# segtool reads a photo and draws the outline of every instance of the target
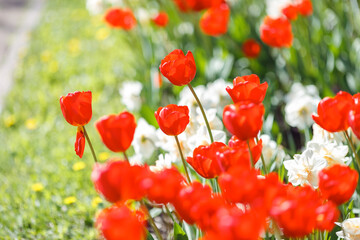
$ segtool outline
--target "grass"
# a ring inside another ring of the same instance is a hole
[[[6,106],[1,114],[0,135],[0,239],[95,239],[97,235],[94,225],[95,214],[105,203],[95,204],[100,201],[90,179],[93,161],[90,151],[87,146],[82,160],[75,155],[74,146],[76,128],[70,125],[63,119],[59,104],[59,96],[78,90],[92,90],[94,115],[87,129],[99,154],[106,151],[92,125],[102,114],[115,113],[122,111],[118,90],[120,82],[125,78],[131,78],[124,71],[132,61],[128,50],[119,39],[119,33],[111,30],[98,18],[90,17],[86,11],[84,1],[60,0],[48,1],[40,25],[32,34],[29,49],[23,55],[23,60],[16,73],[16,83],[7,98]],[[102,154],[103,161],[108,154]],[[129,61],[120,62],[121,58]]]

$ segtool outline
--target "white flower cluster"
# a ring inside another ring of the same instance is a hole
[[[346,157],[349,150],[347,145],[343,145],[343,139],[337,134],[333,134],[321,129],[318,125],[314,124],[313,127],[313,139],[307,143],[307,147],[303,153],[294,155],[294,159],[290,160],[284,162],[284,166],[288,172],[288,180],[294,185],[300,185],[309,184],[316,188],[318,187],[318,173],[326,167],[336,164],[349,164],[352,158]]]
[[[360,218],[350,218],[341,223],[337,223],[335,224],[339,225],[342,229],[343,230],[336,232],[337,236],[341,239],[350,240],[356,240],[360,239]]]
[[[282,164],[283,160],[287,158],[288,156],[285,152],[282,146],[277,145],[277,143],[273,140],[272,140],[270,136],[266,134],[264,134],[260,136],[260,137],[262,141],[262,154],[264,158],[264,161],[267,167],[272,163],[275,162],[278,167]],[[262,166],[262,161],[258,161],[255,166],[256,168],[260,169]]]
[[[311,126],[313,122],[312,118],[312,114],[317,111],[317,107],[320,100],[319,94],[316,86],[312,85],[304,86],[300,83],[294,83],[291,88],[290,92],[286,95],[285,99],[287,103],[285,107],[285,119],[288,124],[293,127],[297,127],[298,129],[303,130]]]
[[[158,171],[164,168],[170,168],[176,162],[180,161],[180,154],[174,137],[168,136],[161,131],[161,129],[156,129],[150,125],[143,119],[139,119],[132,144],[136,154],[129,159],[132,164],[141,164],[148,159],[154,154],[155,150],[159,148],[168,153],[161,154],[155,163],[156,165],[151,167],[151,171]],[[204,107],[212,132],[215,141],[222,142],[226,142],[226,134],[223,130],[223,123],[217,114],[221,114],[224,106],[232,102],[226,90],[227,83],[221,79],[207,85],[206,87],[202,86],[196,87],[194,89]],[[184,157],[191,156],[194,149],[200,145],[210,144],[210,140],[204,120],[199,107],[194,97],[188,88],[185,88],[180,94],[180,99],[178,105],[182,106],[185,105],[189,107],[190,122],[185,131],[178,136]],[[122,96],[122,101],[129,110],[134,110],[139,109],[141,102],[139,97],[142,87],[135,82],[125,82],[120,92]]]

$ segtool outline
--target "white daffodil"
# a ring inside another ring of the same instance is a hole
[[[313,152],[317,154],[322,158],[324,158],[327,162],[327,166],[331,166],[335,164],[346,164],[350,162],[351,158],[345,156],[347,155],[349,150],[348,146],[344,145],[339,145],[335,142],[329,142],[321,143],[313,141],[309,141],[307,145],[307,148],[312,150]]]
[[[213,108],[212,108],[205,110],[206,116],[209,123],[211,129],[214,130],[222,130],[224,125],[223,124],[223,123],[219,117],[217,117],[217,109]],[[201,126],[206,126],[205,121],[201,112],[200,108],[197,108],[196,111],[197,111],[197,115],[195,119],[194,120]]]
[[[299,185],[309,184],[316,188],[317,188],[318,184],[318,173],[328,165],[325,159],[314,153],[312,149],[306,149],[301,155],[299,154],[294,155],[294,159],[290,160],[284,161],[284,167],[287,169],[289,182],[296,186]]]
[[[274,160],[279,166],[286,157],[286,154],[282,147],[282,146],[277,145],[277,143],[271,139],[272,138],[268,135],[264,134],[260,136],[260,137],[262,141],[262,154],[264,158],[265,163],[267,166],[270,165],[273,160]],[[256,164],[256,168],[261,168],[262,164],[262,161],[258,161]]]
[[[342,228],[342,230],[337,232],[336,233],[339,238],[347,240],[356,240],[360,239],[360,218],[350,218],[341,223],[335,223],[338,225]]]
[[[134,136],[133,142],[132,144],[136,153],[141,155],[146,159],[150,158],[157,147],[156,146],[156,142],[158,141],[155,127],[149,124],[142,118],[141,117],[138,121]]]
[[[205,127],[207,126],[200,126],[195,135],[190,136],[187,143],[190,149],[190,155],[186,155],[188,156],[192,155],[193,150],[198,147],[201,145],[210,145],[211,143],[207,128]],[[224,131],[218,130],[213,130],[211,131],[215,142],[221,142],[225,143],[226,141],[226,134]]]
[[[312,96],[308,95],[304,95],[304,96],[297,98],[295,98],[291,101],[286,104],[285,109],[285,119],[288,124],[293,127],[296,127],[301,130],[305,129],[309,127],[310,127],[313,122],[312,115],[317,109],[318,104],[320,100],[319,98],[313,98]]]
[[[230,97],[226,90],[226,88],[229,84],[224,80],[223,79],[219,79],[209,84],[206,87],[206,94],[204,94],[203,98],[204,104],[203,102],[204,107],[208,109],[212,108],[216,108],[218,114],[222,114],[223,109],[224,107],[232,102]]]
[[[312,141],[319,142],[317,143],[335,142],[339,144],[341,144],[346,141],[345,140],[342,134],[343,133],[332,133],[325,130],[315,123],[314,123],[312,127],[313,129],[313,136]]]
[[[121,96],[121,101],[129,111],[137,111],[140,109],[141,105],[141,99],[140,94],[143,86],[140,82],[130,81],[125,81],[127,82],[123,82],[122,86],[119,90],[119,92]]]
[[[130,165],[143,165],[144,163],[144,157],[140,154],[136,154],[134,155],[130,157],[129,156],[129,161]]]

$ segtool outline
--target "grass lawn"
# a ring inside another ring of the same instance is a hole
[[[62,116],[59,104],[59,96],[78,90],[91,90],[93,94],[93,117],[87,129],[100,156],[104,161],[109,155],[93,127],[94,121],[104,114],[117,113],[123,110],[120,104],[119,85],[122,79],[131,77],[126,64],[131,64],[127,45],[120,41],[122,34],[110,29],[98,18],[89,16],[84,1],[62,0],[46,1],[47,5],[39,25],[32,34],[29,49],[23,55],[23,60],[16,73],[16,83],[7,98],[6,104],[0,118],[0,239],[94,239],[97,235],[94,225],[95,214],[98,209],[103,208],[105,203],[101,203],[90,179],[93,161],[90,151],[87,147],[82,160],[75,155],[74,148],[76,128],[68,124]],[[125,63],[119,60],[126,59]]]

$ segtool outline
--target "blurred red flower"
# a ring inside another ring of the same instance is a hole
[[[168,24],[169,20],[169,18],[166,12],[159,12],[152,20],[156,25],[160,27],[164,27]]]
[[[359,140],[360,138],[360,93],[358,93],[353,96],[353,106],[350,112],[349,111],[349,116],[348,118],[349,124],[352,130]]]
[[[292,44],[293,36],[290,22],[287,18],[283,17],[275,19],[271,18],[272,17],[266,16],[260,28],[260,37],[263,42],[272,47],[278,47],[276,48],[286,47],[290,47]]]
[[[312,14],[313,10],[312,4],[311,0],[299,0],[299,1],[296,5],[296,7],[299,13],[304,16],[308,16]]]
[[[98,216],[96,221],[96,225],[105,239],[110,240],[125,240],[129,239],[136,240],[146,240],[146,233],[145,222],[138,218],[137,213],[138,212],[132,211],[127,207],[122,205],[120,206],[114,206],[104,209]]]
[[[175,210],[179,213],[180,217],[190,224],[194,224],[197,217],[199,217],[195,210],[197,209],[196,205],[207,199],[212,198],[212,193],[211,189],[208,185],[204,185],[197,181],[193,181],[190,185],[184,187],[179,191],[177,196],[173,203]]]
[[[97,191],[101,193],[109,202],[123,202],[131,199],[134,200],[139,200],[145,196],[145,190],[143,186],[143,182],[148,176],[149,172],[148,168],[144,166],[140,166],[136,165],[132,166],[126,161],[122,161],[119,159],[112,159],[104,165],[98,164],[95,165],[91,176],[92,180]]]
[[[297,18],[298,13],[298,9],[296,5],[292,4],[289,4],[289,5],[285,7],[282,11],[283,14],[290,20],[296,20]]]
[[[317,219],[316,217],[317,224],[316,228],[322,231],[326,231],[330,232],[334,227],[340,215],[340,212],[335,204],[330,201],[329,201],[324,204],[320,206],[319,206],[316,210]]]
[[[187,84],[191,82],[194,78],[196,73],[196,68],[195,61],[193,55],[189,50],[185,56],[181,49],[177,49],[173,51],[162,60],[159,68],[162,74],[173,84],[178,86],[182,86]]]
[[[200,27],[203,32],[208,35],[213,36],[218,36],[226,33],[228,28],[228,24],[230,16],[230,9],[226,3],[224,3],[220,5],[209,9],[204,13],[200,20]]]
[[[174,0],[175,3],[181,11],[185,12],[192,11],[199,11],[220,5],[225,0]]]
[[[105,20],[111,27],[124,29],[125,30],[130,30],[134,27],[136,26],[136,21],[135,17],[133,13],[130,9],[112,8],[107,11],[107,12],[105,16]]]
[[[348,119],[349,113],[352,107],[353,102],[352,97],[349,93],[341,91],[336,94],[337,95],[333,98],[326,97],[319,102],[316,115],[312,115],[313,120],[322,128],[330,132],[334,132],[345,131],[348,129],[349,125]]]
[[[142,182],[142,186],[144,187],[147,197],[149,200],[159,204],[166,204],[170,202],[174,202],[176,198],[178,193],[185,182],[183,175],[175,168],[165,169],[161,171],[157,172],[150,172],[147,178]],[[166,189],[166,191],[163,190]]]
[[[242,50],[244,54],[247,58],[257,58],[259,55],[261,50],[261,46],[260,45],[256,40],[252,39],[249,39],[245,41],[242,46]]]
[[[83,126],[87,124],[91,120],[92,116],[92,107],[91,103],[92,99],[92,95],[91,91],[81,92],[77,91],[73,93],[69,93],[65,96],[60,96],[60,106],[64,117],[66,121],[70,124],[74,126]]]
[[[159,107],[157,111],[155,113],[155,117],[158,123],[161,130],[166,134],[171,136],[175,136],[181,134],[186,128],[189,123],[189,110],[187,106],[179,106],[174,104],[170,104],[164,107]]]
[[[319,172],[319,189],[323,197],[333,202],[338,205],[340,205],[346,202],[350,199],[354,192],[356,188],[359,176],[356,170],[352,170],[349,166],[337,164],[330,167],[326,168]]]
[[[238,102],[238,103],[230,105],[225,106],[223,113],[223,120],[224,124],[228,131],[237,137],[241,140],[249,140],[255,138],[261,129],[263,122],[263,118],[265,111],[265,109],[262,103],[257,104],[255,103],[250,103]]]
[[[134,136],[136,126],[135,117],[130,113],[125,111],[117,115],[113,115],[115,114],[105,116],[99,119],[95,124],[96,127],[100,135],[103,142],[111,151],[116,152],[125,152],[130,146]]]
[[[220,158],[227,158],[229,162],[229,164],[228,168],[239,166],[243,166],[248,168],[249,170],[251,166],[249,150],[248,148],[247,141],[240,140],[235,136],[231,136],[233,137],[229,140],[228,144],[230,148],[226,150],[221,152],[218,156]],[[250,139],[249,142],[250,148],[254,163],[252,164],[256,164],[259,159],[260,159],[262,150],[262,141],[260,138],[259,142],[255,143],[254,139]],[[221,162],[226,162],[225,160],[221,160]]]
[[[227,87],[226,90],[232,99],[234,103],[236,103],[242,101],[247,101],[256,103],[260,103],[264,100],[268,86],[267,82],[260,84],[260,80],[258,76],[254,74],[250,75],[240,77],[236,77],[233,81],[233,88]]]

